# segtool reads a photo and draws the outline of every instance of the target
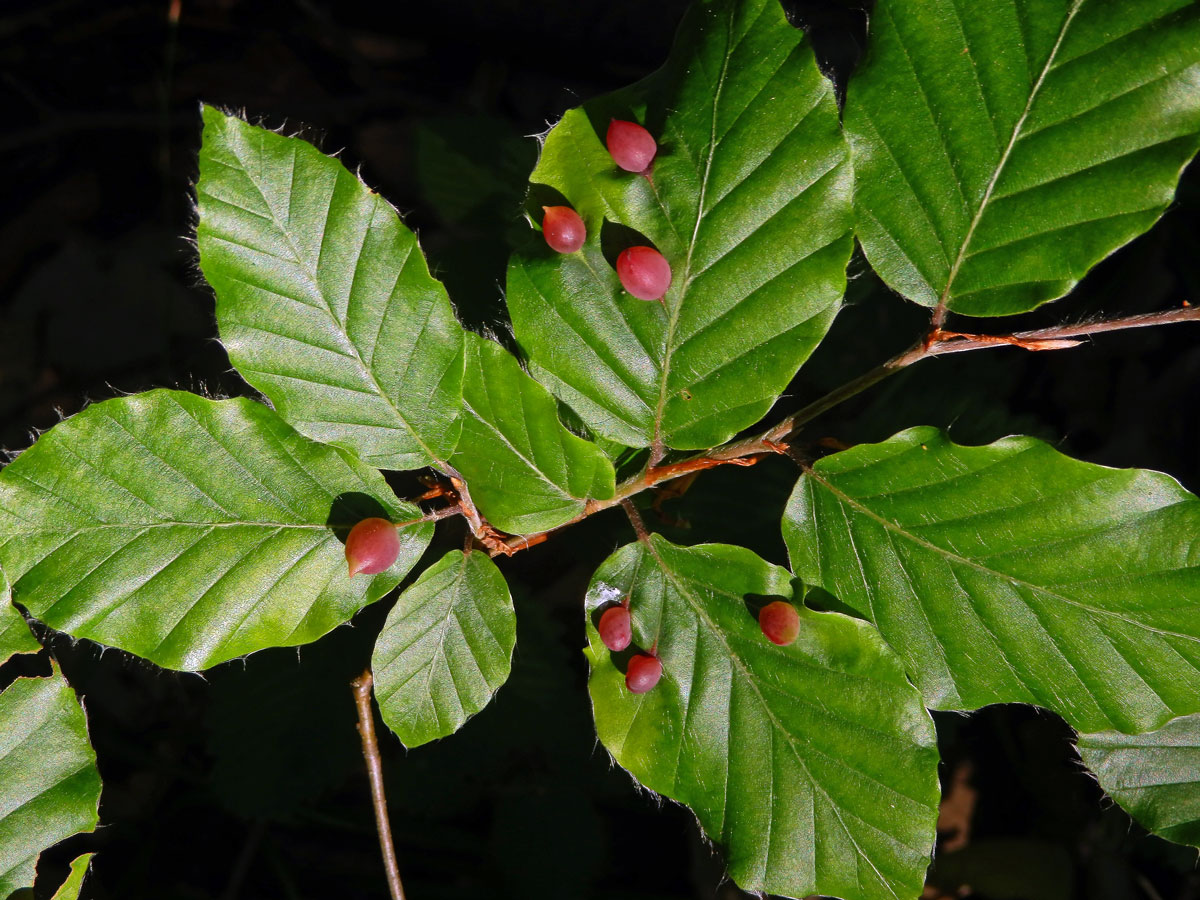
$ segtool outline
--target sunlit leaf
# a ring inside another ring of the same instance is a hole
[[[51,429],[0,473],[0,563],[12,581],[12,594],[30,613],[58,630],[127,650],[171,669],[201,669],[264,647],[305,643],[321,636],[394,587],[417,561],[433,533],[429,523],[401,528],[401,553],[395,564],[380,575],[348,577],[342,537],[361,518],[380,514],[398,523],[420,519],[420,509],[396,499],[379,473],[347,452],[303,438],[266,406],[243,399],[211,401],[186,392],[156,391],[95,404]]]
[[[202,271],[217,295],[217,320],[222,341],[239,373],[270,398],[282,417],[308,437],[349,448],[376,467],[398,469],[416,468],[447,457],[458,439],[462,370],[462,334],[443,286],[431,276],[414,234],[402,224],[393,208],[340,163],[302,140],[276,134],[206,106],[200,163],[198,244]]]
[[[88,872],[90,863],[96,853],[88,853],[80,856],[71,863],[69,875],[50,900],[78,900],[84,881]]]
[[[579,253],[555,254],[536,232],[509,265],[507,301],[518,340],[530,359],[532,372],[576,411],[593,431],[629,446],[710,447],[756,421],[766,412],[829,328],[845,287],[845,267],[850,251],[852,177],[831,84],[820,72],[802,32],[788,24],[777,0],[701,0],[685,18],[670,59],[662,70],[630,89],[591,101],[567,113],[548,135],[532,178],[531,208],[567,203],[581,213],[589,239]],[[613,265],[618,250],[635,243],[653,243],[672,266],[673,282],[662,303],[639,301],[622,290]],[[641,120],[657,138],[659,147],[650,178],[617,169],[603,142],[612,118]]]
[[[1133,736],[1112,732],[1080,734],[1078,744],[1083,761],[1095,774],[1102,788],[1143,826],[1169,840],[1200,847],[1200,715],[1191,715],[1173,720],[1155,732]]]
[[[384,722],[411,748],[453,733],[484,707],[508,677],[516,636],[515,614],[505,580],[488,555],[478,551],[466,553],[455,550],[447,554],[402,593],[380,633],[372,658],[375,694]]]
[[[531,533],[556,527],[583,513],[587,499],[609,499],[615,492],[615,473],[609,458],[598,446],[571,433],[559,421],[553,396],[523,371],[516,359],[495,342],[467,334],[463,432],[456,453],[450,461],[468,482],[471,499],[492,525],[512,533]]]
[[[1171,203],[1180,172],[1200,146],[1200,4],[1182,0],[879,0],[872,15],[866,60],[851,80],[844,115],[857,175],[857,232],[869,261],[890,286],[912,300],[932,306],[942,301],[953,311],[980,316],[1019,313],[1066,294],[1095,263],[1150,227]]]
[[[12,606],[8,599],[9,595],[7,581],[2,571],[0,571],[0,666],[15,654],[21,653],[36,652],[41,646],[33,636],[24,618],[16,608]]]
[[[883,443],[858,446],[819,461],[800,479],[784,515],[784,532],[795,573],[807,583],[819,585],[871,620],[902,657],[929,706],[964,710],[1001,702],[1031,702],[1057,711],[1079,730],[1147,731],[1175,716],[1200,710],[1200,502],[1169,476],[1144,470],[1108,468],[1073,460],[1034,438],[1012,436],[983,447],[956,446],[935,428],[908,429]]]
[[[33,884],[38,856],[48,847],[73,834],[96,828],[101,784],[94,753],[89,742],[84,710],[55,665],[50,678],[19,678],[0,694],[0,898]]]
[[[870,624],[837,614],[800,609],[801,629],[795,644],[775,647],[761,633],[752,608],[756,600],[791,597],[790,574],[741,548],[713,543],[684,549],[654,534],[649,541],[620,548],[596,572],[587,594],[590,689],[599,738],[620,764],[646,787],[689,805],[707,834],[724,849],[730,874],[743,889],[800,897],[813,893],[865,900],[914,897],[920,892],[933,845],[938,801],[937,754],[932,722],[894,655]],[[603,646],[595,626],[602,609],[629,597],[635,645],[645,651],[654,646],[664,668],[660,682],[646,694],[633,695],[625,688],[623,672],[632,649],[615,655]]]

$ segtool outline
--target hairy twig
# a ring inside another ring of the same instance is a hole
[[[370,783],[377,828],[386,874],[392,900],[405,900],[402,884],[390,828],[383,782],[381,759],[375,729],[371,698],[373,678],[369,668],[351,683],[358,712],[358,729],[361,739]]]
[[[1179,309],[1072,325],[1062,325],[1004,335],[987,335],[947,332],[935,327],[928,336],[908,350],[818,399],[757,436],[722,446],[705,454],[710,459],[724,459],[769,451],[771,445],[779,444],[805,424],[821,414],[913,364],[929,357],[1000,347],[1014,347],[1031,351],[1068,349],[1084,342],[1076,339],[1106,332],[1158,325],[1200,320],[1200,307],[1186,306]]]
[[[1069,349],[1083,343],[1080,338],[1112,331],[1200,320],[1200,308],[1186,305],[1179,309],[1069,325],[1062,325],[1004,335],[972,334],[944,331],[935,317],[929,334],[909,349],[814,401],[758,435],[725,444],[686,460],[661,466],[654,460],[640,473],[619,485],[613,498],[602,501],[591,500],[580,515],[554,529],[536,534],[495,540],[488,544],[492,556],[503,554],[508,556],[545,541],[550,536],[595,513],[620,505],[636,494],[685,475],[726,464],[749,466],[768,455],[785,452],[788,438],[811,420],[913,364],[934,356],[1000,347],[1013,347],[1030,351]]]
[[[998,338],[1005,343],[1031,350],[1064,349],[1082,342],[1069,340],[1108,332],[1200,320],[1200,307],[1185,304],[1182,308],[1104,320],[1098,320],[1070,325],[1061,325],[1021,332]],[[933,343],[926,355],[940,355],[984,348],[979,345],[980,341],[996,340],[995,336],[963,335],[941,331],[944,339]],[[1055,344],[1062,341],[1061,346],[1025,346],[1031,344]]]
[[[456,504],[454,505],[431,511],[420,517],[396,523],[396,527],[400,528],[412,525],[428,522],[433,522],[456,515],[464,515],[462,507]]]
[[[621,505],[626,513],[639,541],[644,542],[648,540],[648,532],[640,515],[636,507],[631,499],[625,499],[621,501]]]

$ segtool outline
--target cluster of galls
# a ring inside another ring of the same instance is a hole
[[[626,649],[632,641],[632,630],[629,609],[629,598],[621,604],[611,607],[602,614],[597,627],[601,640],[610,651],[618,652]],[[657,656],[655,647],[648,653],[639,653],[631,657],[627,665],[626,678],[626,685],[629,691],[636,694],[646,693],[657,684],[662,674],[662,665]]]
[[[381,573],[393,565],[399,556],[400,544],[397,528],[386,519],[374,517],[359,521],[348,534],[345,549],[350,575]],[[638,299],[660,302],[671,284],[671,269],[665,258],[652,246],[633,246],[620,253],[616,261],[617,274],[625,290]],[[625,171],[649,178],[649,171],[657,152],[657,143],[650,133],[638,123],[613,119],[606,135],[607,148],[617,166]],[[585,223],[576,211],[567,206],[544,207],[542,228],[545,241],[555,251],[563,254],[578,252],[585,242],[587,234]],[[758,618],[761,631],[773,643],[782,646],[792,643],[799,633],[799,616],[793,604],[780,600],[763,606]],[[610,651],[619,652],[628,648],[633,640],[628,597],[624,602],[606,609],[598,621],[599,636]],[[656,644],[650,651],[637,653],[629,659],[625,680],[627,689],[634,694],[646,693],[658,683],[663,671]]]
[[[793,604],[779,599],[764,606],[759,614],[758,620],[761,631],[774,645],[785,646],[791,644],[799,634],[799,615]],[[610,651],[619,652],[628,648],[632,640],[632,630],[628,596],[624,601],[605,610],[598,622],[597,629],[602,641]],[[628,690],[635,694],[646,693],[656,685],[661,677],[663,669],[655,645],[648,653],[638,653],[631,657],[627,665],[625,682]]]
[[[647,246],[633,246],[621,252],[616,259],[617,274],[625,290],[636,298],[647,301],[661,301],[671,283],[671,266],[655,248]],[[649,170],[657,151],[656,141],[646,129],[637,123],[613,119],[610,124],[606,138],[607,147],[615,163],[625,171],[649,177]],[[553,250],[560,253],[575,253],[582,247],[586,238],[586,227],[578,212],[567,206],[544,207],[542,227],[544,239]]]

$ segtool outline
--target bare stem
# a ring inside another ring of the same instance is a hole
[[[658,467],[661,456],[652,454],[651,461],[642,472],[618,486],[615,497],[604,501],[591,500],[580,515],[557,528],[531,535],[506,538],[490,546],[491,555],[510,555],[545,541],[549,536],[595,513],[626,503],[633,495],[688,474],[726,464],[748,466],[771,454],[785,452],[787,439],[809,421],[911,365],[929,357],[1000,347],[1014,347],[1030,351],[1069,349],[1082,343],[1081,338],[1112,331],[1200,320],[1200,307],[1188,306],[1179,309],[1069,325],[1062,325],[1004,335],[966,334],[941,330],[937,309],[933,325],[928,335],[908,350],[826,394],[758,435],[725,444],[692,458]],[[941,321],[946,317],[944,307],[939,307]]]
[[[638,510],[631,499],[625,499],[621,501],[621,505],[627,515],[639,541],[644,542],[648,541],[648,532]]]
[[[368,669],[351,683],[359,716],[357,728],[361,738],[371,789],[377,829],[388,883],[392,900],[405,900],[402,884],[390,828],[385,796],[380,753],[376,736],[371,699],[373,681],[372,672]]]
[[[931,327],[935,332],[941,329],[945,322],[947,317],[948,309],[946,303],[946,295],[943,296],[933,311],[931,318]]]

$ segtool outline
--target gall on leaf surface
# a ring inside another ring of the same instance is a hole
[[[662,255],[652,247],[642,246],[633,246],[622,251],[617,258],[615,267],[623,288],[634,297],[647,301],[659,301],[670,287],[672,276],[670,265]]]
[[[518,341],[530,361],[530,371],[576,412],[593,432],[630,447],[663,445],[687,450],[714,446],[761,418],[826,333],[839,306],[851,246],[852,177],[832,87],[819,70],[804,34],[788,24],[777,0],[701,0],[688,12],[666,66],[639,84],[570,110],[548,134],[531,180],[531,198],[540,205],[543,194],[566,199],[584,218],[589,235],[581,251],[566,258],[548,249],[536,233],[512,256],[507,277],[507,302]],[[670,263],[673,281],[661,304],[643,303],[624,292],[613,265],[622,248],[649,243]],[[620,170],[603,142],[612,118],[642,121],[659,142],[650,178]]]
[[[196,671],[265,647],[297,645],[315,640],[391,590],[415,564],[433,535],[430,522],[401,529],[401,553],[395,564],[379,576],[348,578],[342,540],[355,521],[380,513],[396,523],[421,518],[419,508],[397,500],[379,472],[341,449],[307,440],[265,405],[243,399],[212,401],[187,392],[160,390],[98,403],[55,426],[0,473],[0,564],[11,580],[11,597],[51,627],[134,653],[167,668]]]
[[[357,522],[350,530],[346,538],[345,549],[349,575],[364,574],[371,575],[378,574],[393,565],[398,557],[401,549],[398,532],[394,524],[387,519],[379,517],[368,517]]]
[[[1200,711],[1200,501],[1167,475],[1139,469],[1115,469],[1073,460],[1033,437],[1008,437],[984,447],[954,445],[939,429],[918,426],[877,444],[862,445],[821,459],[801,477],[784,512],[783,529],[793,570],[807,584],[820,586],[875,623],[903,660],[929,706],[944,709],[973,709],[993,703],[1026,702],[1052,709],[1080,731],[1144,732],[1161,726],[1170,718]]]
[[[793,605],[786,601],[773,601],[765,606],[760,612],[758,618],[759,625],[765,637],[775,644],[781,646],[786,646],[793,642],[799,633],[800,623],[799,614]]]
[[[598,633],[605,646],[612,651],[621,651],[626,649],[632,641],[632,628],[631,619],[628,609],[621,605],[611,606],[603,611],[597,624]]]
[[[583,513],[587,499],[607,500],[615,494],[615,469],[600,447],[571,433],[560,423],[554,397],[523,370],[517,360],[496,342],[467,333],[463,428],[458,449],[449,461],[468,482],[472,500],[489,523],[513,534],[527,534],[555,528]]]
[[[18,678],[0,694],[0,898],[33,886],[40,852],[72,834],[92,831],[97,825],[101,784],[95,754],[89,742],[85,712],[58,668],[54,663],[49,678]]]
[[[869,261],[889,286],[914,301],[977,317],[1021,313],[1067,294],[1094,264],[1155,224],[1171,202],[1180,173],[1200,144],[1200,4],[1187,0],[880,0],[871,16],[866,59],[850,81],[844,115],[856,172],[857,234]]]
[[[606,131],[605,144],[616,165],[627,172],[642,173],[649,168],[657,152],[657,142],[645,127],[635,122],[617,119],[612,119]]]
[[[428,569],[400,595],[377,639],[371,662],[375,695],[384,721],[409,749],[451,734],[483,708],[508,677],[516,638],[516,621],[511,597],[501,572],[485,553],[453,550]]]
[[[661,660],[656,656],[648,654],[636,654],[627,661],[625,682],[626,688],[633,694],[642,694],[651,690],[657,685],[661,678],[663,670]]]
[[[394,209],[339,162],[304,141],[276,134],[206,106],[198,185],[200,266],[216,295],[220,338],[239,374],[271,400],[278,413],[305,436],[346,448],[380,469],[414,469],[446,459],[459,439],[463,335],[443,285],[431,276],[414,234],[402,224]]]
[[[861,900],[888,900],[919,895],[933,847],[938,804],[937,753],[933,723],[898,660],[871,624],[842,615],[802,609],[800,634],[792,646],[777,647],[765,640],[747,600],[753,596],[791,597],[791,575],[743,548],[716,544],[679,547],[654,534],[647,544],[628,544],[609,557],[595,573],[586,597],[590,693],[598,736],[617,762],[646,787],[689,806],[707,835],[722,848],[731,877],[744,889],[796,897],[818,894]],[[599,610],[629,594],[635,646],[646,649],[656,644],[664,672],[656,686],[643,695],[630,694],[625,685],[626,654],[611,654],[593,624]]]
[[[581,217],[569,207],[561,206],[548,206],[543,208],[542,230],[544,239],[549,247],[559,253],[572,253],[578,251],[586,240],[586,227]]]
[[[1113,731],[1078,735],[1078,748],[1084,764],[1093,772],[1103,790],[1144,827],[1166,839],[1200,848],[1200,713],[1173,720],[1157,731],[1133,736]]]

